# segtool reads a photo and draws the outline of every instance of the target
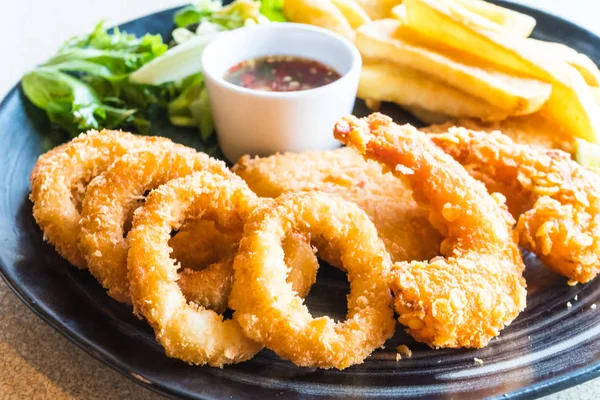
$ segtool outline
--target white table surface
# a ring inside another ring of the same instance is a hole
[[[0,281],[0,399],[30,398],[43,399],[93,399],[97,398],[158,399],[156,395],[126,379],[78,349],[29,311],[4,284]],[[106,19],[109,25],[120,23],[152,12],[184,4],[182,0],[0,0],[0,9],[0,96],[4,95],[20,78],[26,71],[53,54],[57,47],[70,36],[87,32],[101,19]],[[575,22],[599,34],[600,0],[520,0],[519,2],[538,7]],[[600,399],[600,378],[579,386],[547,397],[553,400]]]

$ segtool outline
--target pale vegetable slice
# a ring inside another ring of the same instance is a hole
[[[365,25],[358,29],[355,43],[362,55],[367,58],[384,60],[421,71],[452,86],[457,87],[474,96],[478,97],[499,108],[504,109],[513,115],[523,115],[532,113],[540,109],[550,96],[552,88],[550,84],[535,79],[523,78],[498,71],[489,67],[472,64],[469,56],[456,51],[443,51],[439,49],[431,49],[419,42],[418,33],[402,27],[402,23],[392,19],[384,19]]]
[[[457,6],[456,2],[449,0],[405,0],[406,14],[406,22],[412,28],[433,39],[442,38],[447,45],[475,55],[495,64],[500,68],[552,83],[553,87],[551,97],[542,109],[545,115],[564,127],[569,134],[594,142],[600,143],[600,108],[596,103],[583,77],[571,66],[562,62],[551,61],[530,50],[532,46],[527,44],[526,39],[496,31],[482,28],[481,17],[470,12],[464,12],[464,7]]]
[[[285,0],[283,8],[284,14],[288,20],[292,22],[301,23],[318,26],[331,30],[351,39],[354,39],[354,31],[342,12],[329,0]]]
[[[371,22],[371,19],[364,9],[353,0],[330,0],[338,9],[344,16],[352,28],[355,29],[367,23]]]
[[[178,81],[196,73],[201,72],[201,55],[205,47],[217,34],[212,35],[196,36],[170,49],[163,54],[142,67],[130,75],[130,80],[137,83],[152,85],[159,85],[168,82]]]
[[[590,168],[600,168],[600,146],[596,144],[580,139],[578,139],[576,143],[575,158],[578,163],[586,167]]]
[[[507,31],[517,36],[528,37],[532,32],[536,24],[535,18],[525,14],[512,10],[481,0],[454,0],[459,4],[468,10],[481,16],[497,24]]]
[[[363,65],[358,92],[358,98],[392,102],[404,107],[417,107],[434,113],[443,114],[456,118],[469,117],[485,120],[505,120],[509,115],[506,111],[498,109],[482,100],[435,79],[428,75],[410,68],[386,63],[372,63],[368,62]]]

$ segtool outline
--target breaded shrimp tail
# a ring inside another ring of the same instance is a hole
[[[473,179],[460,164],[442,151],[423,133],[408,125],[398,126],[387,117],[380,114],[374,114],[362,120],[352,117],[345,117],[336,124],[334,131],[335,137],[358,150],[366,157],[380,162],[393,169],[395,175],[408,178],[417,200],[429,206],[431,214],[430,219],[445,238],[440,249],[445,257],[437,257],[427,262],[399,262],[394,264],[389,285],[395,294],[395,307],[401,323],[408,327],[407,331],[416,339],[433,347],[483,347],[507,325],[513,321],[526,305],[525,281],[522,275],[524,266],[512,226],[514,221],[503,204],[504,198],[500,195],[490,195],[483,184]]]
[[[521,245],[535,253],[549,268],[575,282],[585,283],[594,278],[600,271],[600,179],[598,175],[573,161],[568,153],[558,150],[549,150],[538,147],[514,143],[510,138],[498,132],[480,132],[459,128],[450,128],[447,133],[430,135],[431,139],[441,148],[468,169],[473,176],[485,183],[489,190],[499,191],[508,198],[509,209],[518,222],[517,228]]]

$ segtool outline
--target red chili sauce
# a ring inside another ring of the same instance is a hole
[[[224,79],[229,82],[242,87],[255,90],[279,92],[285,92],[306,90],[324,86],[337,80],[342,76],[332,68],[312,59],[286,55],[282,56],[271,56],[252,59],[241,62],[230,68],[225,75]]]

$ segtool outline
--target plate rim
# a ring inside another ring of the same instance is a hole
[[[170,398],[183,399],[190,399],[189,393],[176,387],[168,386],[158,382],[145,382],[132,376],[132,371],[127,370],[117,362],[106,355],[102,347],[96,347],[83,336],[75,333],[71,330],[59,319],[49,313],[37,302],[23,292],[19,285],[8,276],[7,269],[0,258],[0,276],[9,288],[23,304],[38,317],[69,341],[94,359],[133,382],[153,392]],[[549,395],[582,384],[600,376],[600,360],[563,375],[535,382],[530,385],[496,397],[506,399],[531,399]],[[487,0],[489,1],[529,15],[536,14],[555,20],[572,30],[578,31],[591,37],[600,43],[600,36],[584,27],[553,13],[509,0]],[[114,26],[120,26],[136,22],[141,19],[169,12],[173,13],[188,4],[162,9],[120,23]],[[4,95],[0,103],[0,110],[5,108],[6,104],[12,97],[20,95],[21,80],[20,78]],[[201,393],[196,393],[194,398],[203,399],[210,399]]]

